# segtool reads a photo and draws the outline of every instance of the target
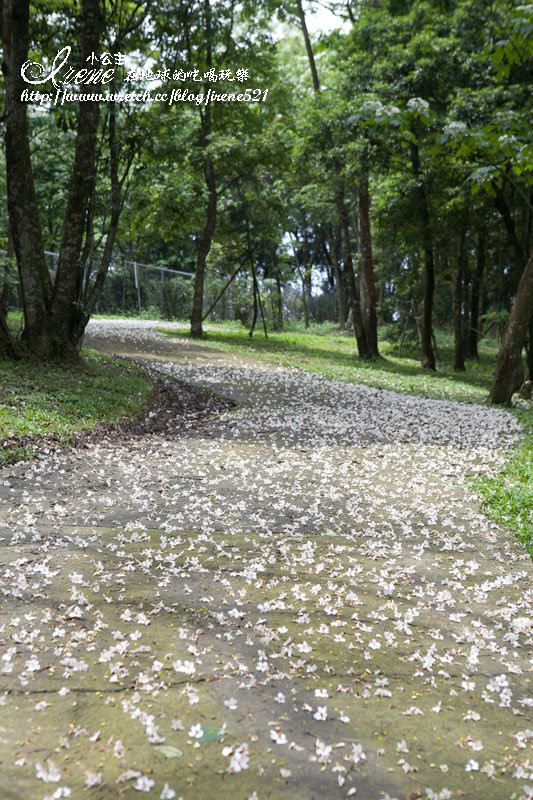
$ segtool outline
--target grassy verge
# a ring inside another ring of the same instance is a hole
[[[84,354],[85,368],[49,363],[42,365],[24,361],[0,361],[0,466],[33,456],[34,451],[33,442],[28,445],[12,442],[18,438],[54,436],[67,445],[73,432],[91,429],[99,422],[115,422],[124,417],[133,417],[140,413],[145,405],[152,388],[151,381],[140,368],[88,350]]]
[[[531,410],[516,412],[524,426],[526,433],[520,444],[510,450],[504,469],[495,476],[487,476],[475,482],[474,487],[483,497],[483,509],[491,518],[505,525],[515,533],[533,559],[533,416]]]
[[[453,372],[453,342],[448,334],[440,333],[438,345],[440,361],[436,374],[420,368],[419,355],[415,349],[405,350],[400,357],[394,344],[380,340],[380,350],[383,358],[376,362],[359,361],[354,336],[340,334],[329,326],[314,326],[311,332],[293,331],[285,333],[270,333],[267,340],[261,333],[250,338],[245,330],[211,325],[205,341],[211,347],[256,358],[285,366],[302,368],[332,379],[360,383],[381,388],[438,399],[447,399],[486,404],[498,345],[492,341],[481,342],[479,361],[470,361],[466,372]],[[169,336],[188,337],[187,329],[180,327],[175,329],[159,328]]]
[[[352,337],[341,335],[327,326],[313,328],[311,332],[295,331],[280,334],[272,333],[266,341],[259,333],[252,340],[244,330],[211,325],[205,343],[212,347],[291,367],[297,367],[332,378],[432,398],[487,404],[498,345],[494,340],[480,342],[480,360],[467,362],[467,372],[454,372],[453,367],[453,343],[450,335],[443,332],[438,333],[438,345],[440,360],[436,374],[420,370],[418,350],[405,351],[401,358],[397,353],[397,347],[386,341],[380,340],[380,348],[383,358],[375,363],[360,362],[357,358],[356,346]],[[484,478],[475,483],[474,488],[482,497],[484,509],[488,516],[504,524],[513,531],[533,558],[533,408],[514,410],[527,431],[521,443],[508,451],[505,469],[497,475]],[[178,329],[159,329],[169,336],[187,337],[187,331],[182,327]]]

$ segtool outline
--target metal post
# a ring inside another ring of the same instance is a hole
[[[133,265],[134,266],[134,270],[135,286],[137,290],[138,308],[140,318],[142,318],[142,314],[141,297],[139,281],[138,279],[137,264],[135,261]]]

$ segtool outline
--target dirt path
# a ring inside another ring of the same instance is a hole
[[[532,567],[510,533],[484,519],[466,487],[472,476],[499,464],[503,449],[517,434],[515,419],[501,411],[401,396],[268,365],[155,334],[148,323],[91,323],[90,344],[105,350],[149,359],[167,374],[216,390],[240,405],[177,438],[169,432],[138,437],[127,444],[103,441],[90,450],[44,454],[40,460],[0,471],[0,590],[0,797],[5,798],[192,798],[365,798],[531,798],[533,781],[531,674],[533,670]]]

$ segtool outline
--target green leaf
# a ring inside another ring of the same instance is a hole
[[[218,741],[224,739],[227,735],[227,731],[223,730],[219,727],[211,726],[202,726],[203,734],[199,741]]]

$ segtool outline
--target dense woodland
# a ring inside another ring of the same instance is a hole
[[[202,321],[210,311],[257,329],[282,329],[287,316],[301,316],[305,322],[331,320],[355,335],[360,358],[379,358],[378,324],[392,335],[411,329],[421,342],[421,368],[436,369],[434,328],[448,325],[454,333],[456,370],[463,370],[486,332],[506,325],[491,394],[492,402],[507,402],[533,368],[533,143],[531,134],[533,7],[508,0],[370,0],[329,3],[339,20],[338,30],[310,34],[313,4],[294,0],[164,0],[158,2],[67,0],[4,0],[2,8],[5,158],[0,243],[4,253],[0,337],[13,356],[66,357],[78,351],[89,316],[97,310],[117,313],[151,307],[167,318],[189,317],[193,337],[203,336]],[[170,71],[163,79],[138,78],[134,90],[225,94],[249,92],[258,101],[172,102],[22,102],[21,65],[29,59],[50,68],[55,56],[67,43],[73,48],[69,63],[79,70],[96,54],[126,55],[106,90],[124,91],[130,70]],[[25,325],[19,341],[6,323],[7,309],[21,306]],[[191,274],[184,275],[132,267],[135,262]]]

